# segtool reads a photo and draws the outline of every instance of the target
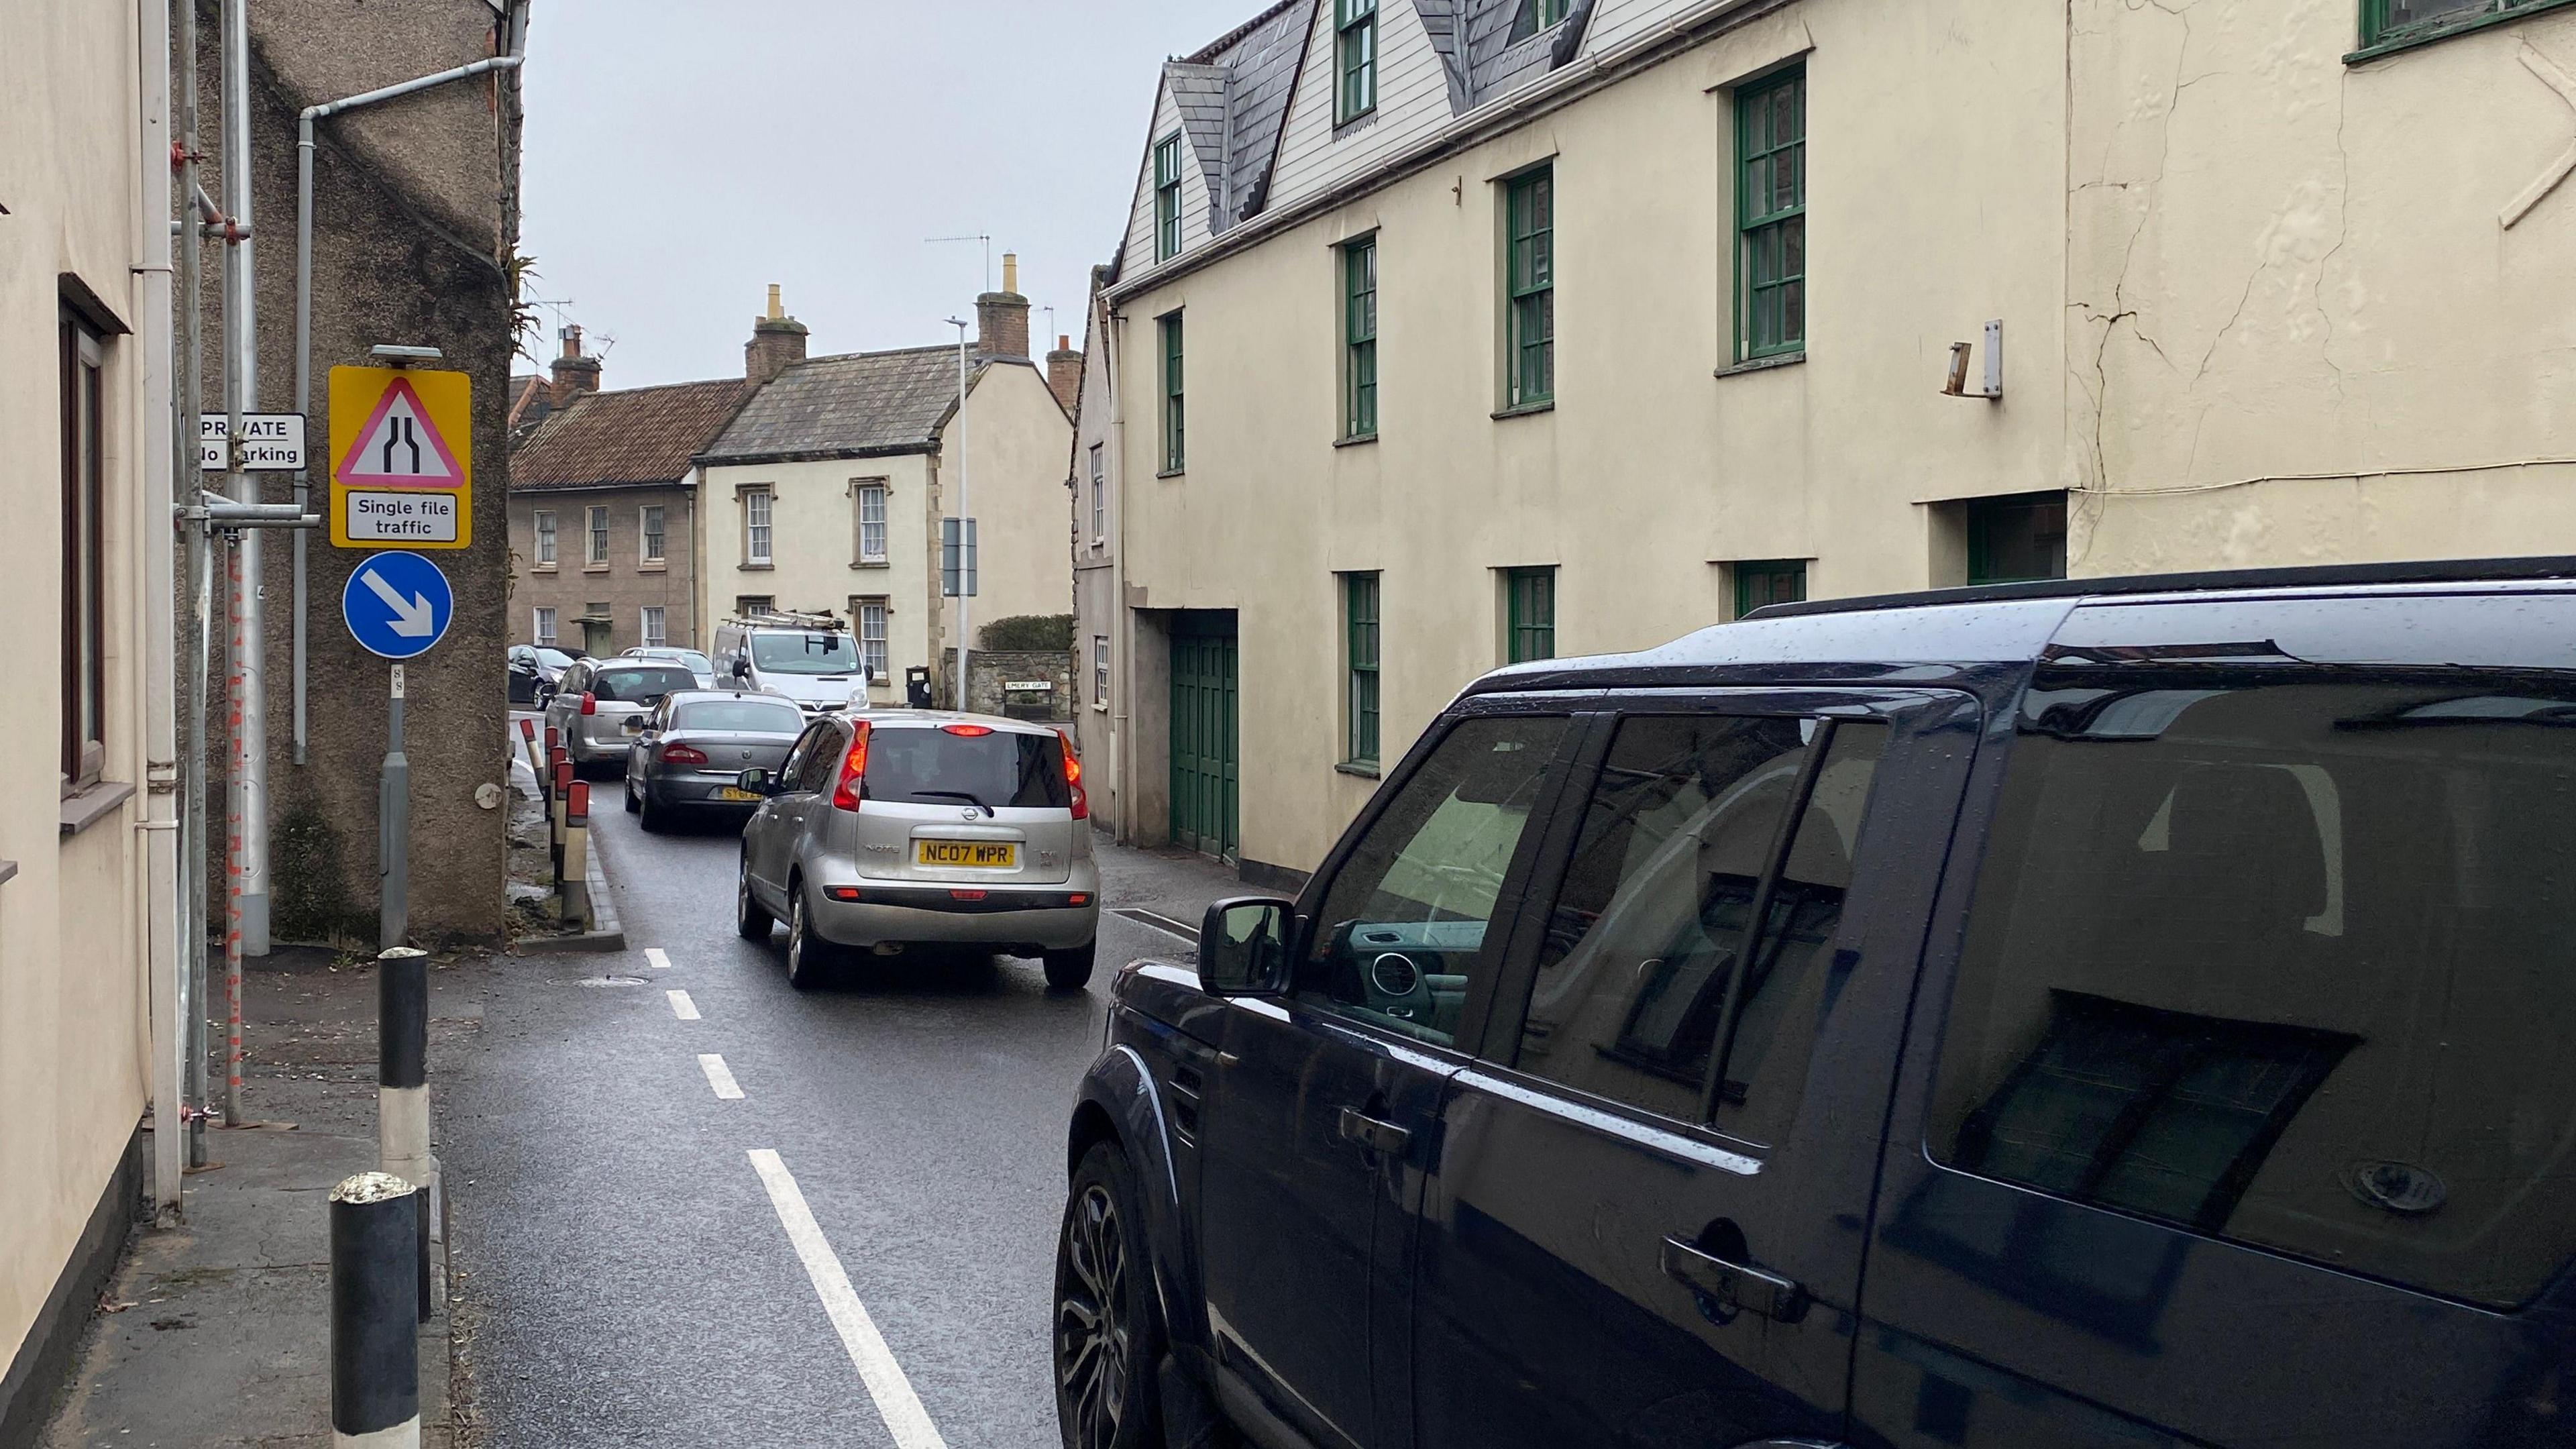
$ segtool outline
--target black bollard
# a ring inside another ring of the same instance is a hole
[[[436,1173],[430,1145],[430,1100],[426,1082],[427,990],[427,952],[397,946],[379,955],[379,1070],[380,1170],[419,1187],[423,1194],[419,1223],[420,1318],[427,1322],[438,1300],[431,1281],[431,1251]]]
[[[419,1281],[416,1244],[426,1196],[402,1178],[371,1171],[347,1178],[331,1192],[329,1207],[331,1302],[330,1341],[332,1417],[336,1449],[416,1449],[420,1442],[418,1361]]]

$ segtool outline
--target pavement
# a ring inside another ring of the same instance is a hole
[[[1140,956],[1188,959],[1188,937],[1118,913],[1123,907],[1194,923],[1207,900],[1243,889],[1231,872],[1197,858],[1100,847],[1104,873],[1101,967],[1088,991],[1050,992],[1035,960],[909,956],[863,964],[841,988],[800,994],[783,979],[780,940],[749,944],[732,929],[738,830],[724,822],[648,836],[621,810],[593,810],[593,836],[630,949],[618,953],[514,959],[484,997],[480,1031],[455,1059],[435,1062],[455,1226],[463,1443],[498,1447],[651,1444],[1055,1446],[1059,1440],[1047,1357],[1053,1249],[1064,1184],[1063,1135],[1077,1079],[1101,1047],[1108,987],[1118,965]]]
[[[376,1167],[376,982],[372,963],[309,948],[283,948],[245,969],[245,1107],[259,1128],[207,1130],[207,1157],[222,1166],[187,1176],[180,1225],[140,1231],[86,1333],[73,1390],[39,1442],[46,1449],[249,1446],[271,1449],[316,1449],[330,1444],[327,1193],[341,1178]],[[431,1061],[450,1055],[476,1030],[488,961],[438,961],[431,972]],[[449,1317],[443,1306],[419,1337],[425,1445],[451,1446]]]

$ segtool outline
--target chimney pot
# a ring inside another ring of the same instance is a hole
[[[768,285],[766,317],[771,320],[778,320],[784,318],[780,284],[772,283]]]
[[[1005,252],[1003,259],[1003,283],[1002,290],[1007,293],[1018,294],[1018,266],[1016,252]]]

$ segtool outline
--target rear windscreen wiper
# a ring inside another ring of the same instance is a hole
[[[993,806],[986,803],[973,793],[960,790],[924,789],[910,792],[917,797],[941,797],[965,800],[982,809],[989,818],[997,814]]]

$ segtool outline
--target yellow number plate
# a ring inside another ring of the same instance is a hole
[[[738,787],[720,787],[715,793],[715,798],[721,801],[732,802],[752,802],[763,798],[756,792],[742,789]]]
[[[918,840],[916,844],[916,861],[920,866],[1013,869],[1017,865],[1016,844],[1008,842],[979,842],[944,840]]]

